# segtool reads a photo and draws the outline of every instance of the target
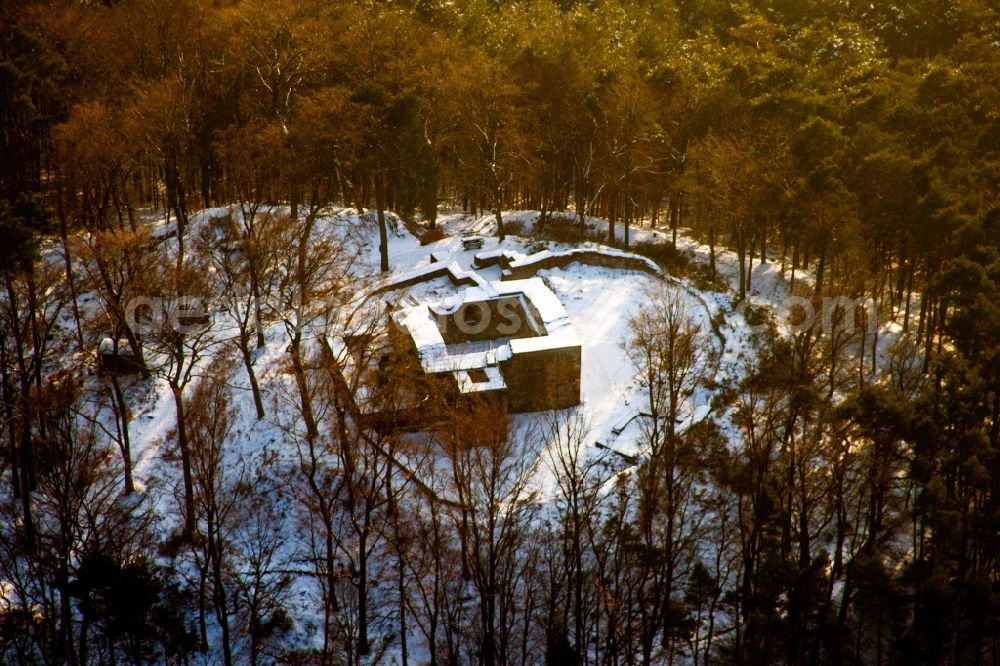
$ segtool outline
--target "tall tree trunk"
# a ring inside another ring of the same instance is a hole
[[[497,235],[500,241],[504,242],[506,235],[502,216],[503,196],[503,188],[500,183],[496,183],[494,187],[494,212],[497,228]]]
[[[735,234],[736,246],[736,250],[738,259],[739,293],[739,300],[743,300],[746,296],[747,287],[746,246],[745,239],[741,231]]]
[[[241,332],[240,341],[240,349],[250,384],[258,421],[266,416],[259,384],[253,365],[252,355],[249,346],[249,341],[245,333]]]
[[[359,656],[367,656],[370,652],[370,645],[368,619],[368,598],[369,594],[368,571],[368,519],[367,517],[359,539],[358,580],[358,643],[357,648]],[[370,512],[369,504],[371,500],[366,500],[366,513]]]
[[[387,231],[385,213],[385,191],[384,178],[382,174],[378,173],[375,177],[375,194],[379,233],[380,272],[385,273],[389,272],[388,236]]]
[[[116,373],[110,372],[112,386],[114,410],[119,431],[119,440],[123,461],[125,488],[125,494],[130,496],[134,491],[134,487],[130,446],[129,419],[128,407],[120,381]],[[117,357],[117,342],[114,342],[114,349]]]
[[[185,255],[185,238],[187,222],[186,193],[183,181],[180,172],[176,154],[172,154],[168,157],[165,167],[165,178],[167,201],[170,210],[174,213],[177,230],[177,239],[178,247],[176,261],[178,269],[183,266]]]
[[[672,245],[675,250],[677,247],[677,238],[681,207],[680,196],[680,192],[670,197],[669,206],[669,222],[671,231]]]
[[[10,466],[11,464],[11,483],[12,495],[14,499],[20,499],[22,490],[19,469],[17,438],[17,432],[15,427],[15,398],[13,385],[8,368],[9,357],[7,351],[7,343],[6,330],[0,327],[0,380],[3,392],[4,415],[8,424],[12,424],[7,429]]]
[[[33,444],[31,429],[31,418],[30,401],[27,397],[29,388],[26,383],[22,382],[21,444],[20,448],[21,458],[21,482],[22,518],[24,526],[25,540],[25,548],[31,554],[35,548],[35,530],[33,512],[31,504],[31,493],[35,486],[34,475]]]
[[[170,387],[175,402],[177,441],[182,467],[184,494],[184,525],[183,532],[186,537],[192,537],[196,523],[194,493],[194,489],[184,407],[183,390],[176,382],[171,382]]]
[[[910,258],[907,277],[904,313],[902,329],[905,334],[909,329],[909,323],[911,311],[911,307],[915,269],[914,265],[915,261]]]
[[[314,415],[301,354],[301,334],[297,331],[289,346],[292,364],[293,373],[296,383],[300,400],[300,409],[306,429],[307,439],[314,440],[319,436],[317,423]]]
[[[254,311],[254,324],[256,336],[256,348],[261,349],[266,345],[264,330],[262,307],[262,300],[260,286],[256,266],[252,265],[250,268],[251,287],[252,291]]]
[[[612,193],[606,196],[607,203],[607,210],[608,230],[607,241],[609,245],[614,245],[616,237],[616,232],[615,227],[617,203],[616,198]]]
[[[403,539],[400,528],[400,518],[397,498],[392,481],[393,470],[391,464],[386,471],[386,497],[389,504],[388,508],[393,527],[393,536],[396,559],[396,564],[399,623],[400,647],[401,666],[408,666],[408,632],[406,610],[406,582],[405,561]],[[432,654],[434,650],[434,644],[432,640],[431,645]]]
[[[822,294],[823,290],[823,283],[827,258],[827,243],[824,239],[821,243],[819,250],[819,256],[817,266],[814,295],[818,296]]]
[[[63,185],[58,185],[59,194],[58,199],[58,214],[66,280],[70,290],[71,304],[78,345],[82,352],[84,344],[78,302],[78,296],[68,240],[68,223],[64,208],[63,193]]]
[[[546,222],[548,209],[547,211],[548,198],[546,194],[547,185],[543,185],[540,204],[540,212],[536,227],[536,231],[540,232],[544,230]]]
[[[9,273],[4,275],[8,298],[7,306],[11,315],[12,329],[15,345],[15,360],[17,364],[19,384],[20,424],[20,495],[25,537],[25,546],[29,553],[35,550],[35,529],[30,496],[35,484],[33,453],[33,439],[31,430],[32,412],[32,402],[30,398],[31,384],[30,372],[26,364],[27,355],[21,327],[22,317],[13,280]]]
[[[710,280],[714,282],[717,276],[716,262],[715,241],[715,226],[710,223],[709,230],[709,242],[710,276]]]
[[[221,631],[221,642],[223,650],[223,666],[232,666],[233,661],[231,645],[227,598],[223,583],[223,571],[221,539],[218,533],[217,520],[210,520],[208,527],[208,534],[213,580],[213,604]]]

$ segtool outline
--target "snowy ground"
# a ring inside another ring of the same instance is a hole
[[[681,291],[714,348],[708,375],[716,383],[741,376],[755,352],[753,329],[736,309],[733,291],[738,275],[735,253],[717,249],[717,266],[722,280],[730,285],[730,291],[699,290],[683,279],[666,282],[650,274],[575,264],[563,269],[543,270],[538,273],[560,299],[576,328],[582,344],[581,405],[573,410],[582,413],[589,424],[588,447],[600,445],[627,455],[641,453],[638,442],[642,424],[643,391],[622,347],[629,320],[653,290],[665,288]],[[258,422],[242,365],[234,365],[229,383],[248,390],[237,392],[237,414],[229,456],[232,470],[242,468],[270,456],[290,456],[281,422],[294,412],[294,387],[285,369],[287,362],[285,331],[280,323],[268,328],[265,348],[257,352],[255,365],[268,407],[268,417]],[[172,397],[165,380],[154,378],[146,383],[134,379],[128,393],[134,405],[130,429],[137,487],[149,490],[160,516],[179,516],[174,490],[178,485],[179,465],[165,460],[175,417]],[[390,235],[389,252],[393,275],[430,265],[432,254],[470,270],[475,253],[503,249],[528,255],[540,248],[536,240],[510,236],[501,244],[496,238],[492,215],[477,218],[455,212],[438,218],[447,237],[424,246],[399,223]],[[359,219],[352,209],[330,210],[319,227],[326,233],[354,232],[363,246],[360,270],[371,284],[378,281],[377,231],[372,214]],[[754,265],[750,298],[753,303],[778,313],[790,290],[776,263]],[[709,416],[713,390],[706,385],[697,389],[685,405],[681,429]],[[677,246],[696,263],[708,262],[708,248],[681,232]],[[458,290],[444,278],[414,288],[425,298],[443,299]],[[543,451],[536,484],[542,498],[552,495],[555,481]],[[629,234],[633,242],[670,242],[669,232],[634,227]],[[486,236],[482,250],[462,250],[461,232],[477,232]],[[504,219],[528,230],[538,213],[518,211],[506,213]],[[549,417],[545,413],[517,416],[520,425],[539,426]],[[199,212],[193,227],[229,212],[226,208]],[[317,602],[304,587],[294,592],[303,610]],[[167,237],[174,225],[160,220],[156,234]],[[499,267],[478,271],[487,280],[499,279]],[[550,242],[544,245],[553,252],[573,247]],[[596,230],[606,229],[606,222],[588,219]],[[896,324],[887,324],[883,332],[899,332]],[[795,280],[808,282],[810,277],[799,272]],[[887,345],[894,335],[882,335]]]
[[[741,375],[754,353],[754,330],[735,307],[734,291],[701,291],[682,279],[671,285],[644,273],[573,264],[565,269],[541,270],[538,274],[559,297],[575,325],[582,344],[581,406],[577,408],[589,423],[590,444],[600,443],[625,454],[638,453],[636,441],[641,431],[643,391],[621,345],[627,334],[628,320],[655,289],[668,288],[685,292],[691,311],[713,343],[716,359],[710,375],[717,382]],[[473,258],[477,253],[501,249],[528,255],[540,247],[536,240],[510,236],[502,243],[496,238],[492,214],[476,218],[458,212],[438,217],[447,238],[423,246],[399,223],[390,235],[389,250],[392,275],[429,266],[432,253],[467,270],[474,269],[486,280],[499,279],[499,268],[473,269]],[[156,379],[150,390],[132,392],[138,400],[130,432],[136,449],[136,478],[141,482],[163,475],[162,446],[173,424],[173,402],[165,382]],[[256,366],[269,403],[279,407],[290,388],[284,370],[286,341],[279,323],[268,330],[266,348],[257,353]],[[244,441],[239,456],[262,456],[279,447],[283,435],[273,419],[257,422],[248,392],[238,404],[239,417],[234,434]],[[788,281],[780,276],[777,262],[754,265],[750,301],[779,316],[783,299],[789,295]],[[364,246],[361,271],[376,277],[378,262],[377,233],[370,215],[360,221],[352,209],[331,210],[325,220],[331,229],[347,227],[357,230]],[[699,389],[684,407],[688,416],[681,428],[708,416],[711,391]],[[415,287],[412,291],[422,298],[442,300],[459,290],[442,278]],[[717,249],[717,269],[723,281],[735,288],[738,275],[735,253]],[[695,262],[708,263],[708,248],[682,233],[678,236],[678,247]],[[631,228],[631,242],[670,242],[670,232],[645,228]],[[504,213],[505,221],[529,229],[538,215],[529,210]],[[482,250],[463,250],[459,236],[463,231],[486,234]],[[544,495],[553,488],[545,465],[540,465],[539,485]],[[226,209],[209,209],[198,214],[196,224],[226,213]],[[239,364],[231,380],[235,386],[247,386]],[[546,414],[520,416],[521,424],[540,423]],[[547,241],[544,246],[553,252],[575,247]],[[606,229],[606,223],[598,219],[587,219],[596,230]],[[800,270],[795,280],[808,283],[812,277]],[[898,332],[898,325],[889,323],[883,331]],[[885,345],[896,335],[882,335]],[[714,319],[719,331],[711,331],[710,321]],[[165,235],[173,225],[161,223]]]

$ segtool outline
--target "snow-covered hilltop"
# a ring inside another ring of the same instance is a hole
[[[696,650],[709,650],[718,628],[734,622],[720,592],[735,583],[739,489],[729,476],[766,444],[780,461],[779,442],[829,439],[811,420],[869,382],[906,381],[905,356],[892,347],[901,328],[895,323],[847,326],[838,317],[865,314],[865,302],[841,299],[836,316],[823,312],[824,302],[794,291],[780,257],[753,265],[748,300],[738,302],[736,255],[680,235],[674,252],[668,231],[632,228],[632,248],[603,246],[607,224],[598,218],[569,223],[578,240],[554,241],[533,211],[504,212],[507,237],[497,240],[494,216],[440,215],[435,239],[423,244],[400,219],[388,216],[389,271],[381,274],[377,220],[352,209],[324,209],[290,220],[287,208],[244,212],[234,207],[204,210],[193,216],[180,237],[172,218],[154,218],[137,230],[49,243],[42,252],[56,297],[41,316],[61,350],[50,357],[39,417],[70,429],[62,444],[100,483],[83,487],[79,502],[95,502],[159,548],[135,575],[158,581],[140,620],[152,627],[173,621],[174,642],[204,641],[195,661],[217,664],[223,647],[240,655],[310,655],[366,645],[371,663],[440,651],[439,640],[475,633],[482,604],[500,604],[505,625],[538,644],[532,599],[546,588],[544,566],[586,567],[613,597],[650,584],[628,553],[658,543],[673,544],[668,575],[690,590],[702,576],[720,591],[688,602]],[[502,297],[527,324],[525,330],[449,339],[446,330],[471,302],[488,315]],[[508,400],[486,401],[514,381],[548,391],[575,382],[563,409],[507,408]],[[802,408],[771,389],[789,372],[811,377],[826,398]],[[533,353],[571,350],[572,378],[544,369]],[[77,564],[106,594],[124,574],[117,570],[101,583],[101,564],[88,559]],[[38,511],[39,535],[58,526],[59,495]],[[18,605],[14,570],[2,576],[8,613]],[[826,548],[847,552],[851,544],[818,534]],[[72,285],[57,274],[70,247]],[[451,390],[433,379],[455,375]],[[809,285],[810,275],[799,268],[797,283]],[[528,358],[517,370],[502,363]],[[454,654],[470,654],[463,638]],[[809,322],[803,307],[820,310]],[[192,602],[168,601],[174,592]],[[671,265],[656,263],[668,251]]]

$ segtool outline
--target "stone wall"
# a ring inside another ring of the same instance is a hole
[[[578,405],[580,401],[581,346],[575,346],[540,351],[519,353],[499,365],[508,389],[508,404],[510,412],[515,413],[567,408]]]
[[[553,253],[547,253],[543,256],[533,260],[531,256],[519,261],[511,263],[508,269],[504,270],[501,275],[501,280],[525,279],[534,276],[539,270],[555,268],[564,268],[574,262],[616,269],[638,271],[657,276],[663,275],[655,263],[644,257],[610,253],[593,250],[572,250],[567,252]]]
[[[371,294],[382,294],[397,290],[411,287],[441,277],[448,277],[452,284],[456,286],[478,286],[481,282],[475,274],[461,270],[455,263],[447,264],[438,262],[432,263],[430,267],[399,276],[394,279],[371,290]]]

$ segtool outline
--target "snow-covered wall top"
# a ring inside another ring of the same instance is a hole
[[[486,282],[473,271],[467,271],[461,268],[457,263],[453,262],[446,264],[438,262],[430,264],[395,275],[387,281],[376,287],[372,290],[371,294],[379,294],[398,289],[406,288],[438,277],[447,276],[451,282],[457,286],[466,285],[482,285]]]
[[[515,280],[530,277],[540,270],[557,267],[563,268],[570,263],[575,262],[628,270],[636,270],[663,277],[664,273],[655,262],[645,257],[609,248],[577,248],[558,252],[544,250],[510,262],[509,268],[501,273],[501,280]]]
[[[501,282],[478,280],[477,286],[467,288],[459,297],[445,302],[437,312],[424,303],[397,311],[394,316],[395,322],[412,337],[424,372],[435,373],[486,367],[508,359],[512,354],[579,346],[579,340],[564,306],[540,278]],[[537,337],[517,339],[498,339],[496,345],[484,349],[481,343],[446,345],[437,322],[437,317],[455,312],[465,304],[485,301],[505,296],[523,297],[540,320],[544,334]],[[461,271],[467,275],[475,273]]]

